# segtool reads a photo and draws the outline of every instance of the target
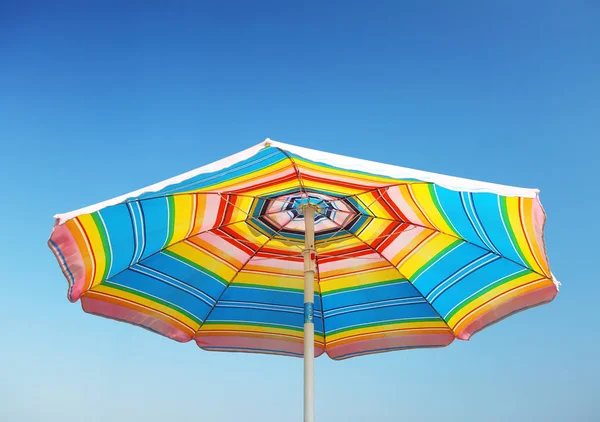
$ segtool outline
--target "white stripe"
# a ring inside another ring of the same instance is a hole
[[[270,289],[267,287],[261,288],[263,287],[250,286],[242,284],[236,284],[228,286],[228,289],[233,289],[240,288],[265,291],[271,292],[275,291],[279,291],[281,290],[275,289]],[[293,294],[304,295],[304,292],[300,290],[301,291],[293,290],[295,291],[284,290],[282,291],[286,293]]]
[[[463,193],[461,194],[463,201],[466,196],[467,200],[462,202],[466,205],[468,205],[466,214],[472,225],[474,229],[482,241],[487,247],[489,249],[495,252],[500,255],[499,251],[495,248],[485,231],[482,224],[477,217],[475,211],[474,204],[472,201],[472,196],[468,193]]]
[[[190,294],[209,305],[214,305],[215,300],[203,292],[193,287],[185,285],[180,281],[172,277],[165,275],[154,270],[148,267],[146,267],[140,264],[138,264],[130,268],[130,270],[134,271],[159,280],[174,287],[178,288]]]
[[[137,219],[131,203],[130,202],[126,204],[130,212],[131,219],[133,224],[134,245],[134,249],[132,257],[130,264],[131,265],[137,262],[137,258],[139,246],[138,247],[139,240],[137,224]]]
[[[234,301],[226,300],[221,300],[215,305],[218,307],[250,307],[262,308],[268,310],[280,310],[293,312],[300,313],[304,313],[303,307],[299,306],[294,306],[271,304],[251,302]]]
[[[167,213],[166,224],[167,222],[167,233],[162,247],[160,248],[164,250],[168,243],[170,235],[169,230],[170,232],[170,210],[169,201],[168,197],[164,197],[165,201],[166,201]]]
[[[383,284],[374,286],[362,287],[358,287],[354,289],[350,290],[332,293],[329,293],[325,292],[324,294],[326,298],[329,297],[341,294],[354,293],[357,291],[362,291],[370,289],[386,287],[401,284],[409,283],[410,282],[406,280],[402,280],[397,282],[387,284]]]
[[[324,316],[327,318],[352,312],[359,311],[364,311],[395,306],[409,305],[416,304],[427,303],[425,299],[414,297],[416,298],[408,298],[404,300],[388,301],[384,301],[388,303],[381,302],[370,304],[355,305],[328,311],[325,311]]]
[[[234,325],[242,323],[245,324],[249,324],[264,325],[268,324],[269,326],[273,326],[273,328],[290,328],[296,330],[300,327],[292,325],[286,324],[272,323],[268,322],[246,321],[224,320],[217,320],[211,319],[210,324],[203,326],[208,328],[214,324]]]
[[[221,308],[230,308],[247,309],[251,309],[267,311],[283,311],[291,313],[300,314],[300,315],[304,313],[304,311],[302,310],[290,310],[273,308],[269,308],[261,306],[255,305],[254,306],[248,305],[223,305],[219,304],[222,302],[218,302],[220,303],[216,305],[216,307]]]
[[[437,188],[436,185],[433,185],[433,189],[437,200],[437,202],[442,212],[446,218],[446,221],[450,226],[455,233],[462,239],[464,239],[462,235],[456,228],[453,224],[451,219],[449,218],[442,205],[437,192]]]
[[[430,303],[434,301],[449,288],[480,268],[500,258],[492,253],[484,255],[471,263],[465,266],[445,280],[425,297]],[[440,290],[437,294],[433,294],[439,290]]]
[[[136,203],[138,210],[141,225],[140,229],[141,241],[141,245],[139,248],[139,252],[138,261],[140,260],[145,250],[145,245],[146,241],[145,234],[145,220],[143,216],[143,212],[139,201],[136,201]]]

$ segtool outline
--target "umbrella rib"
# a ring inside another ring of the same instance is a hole
[[[300,187],[300,188],[304,193],[307,197],[308,195],[302,179],[301,174],[294,160],[289,154],[288,152],[278,147],[275,148],[279,150],[279,151],[283,153],[290,161],[296,173]]]
[[[378,216],[369,208],[371,207],[363,203],[371,214],[372,215],[365,214],[359,211],[358,213],[351,213],[343,211],[338,211],[343,213],[355,215],[360,215],[369,218],[409,225],[433,231],[453,238],[495,255],[501,258],[511,262],[523,268],[533,272],[549,280],[548,276],[510,258],[500,254],[492,250],[476,244],[466,239],[440,230],[436,228],[429,227],[424,225],[391,218],[386,218]],[[339,226],[335,221],[334,223]],[[375,200],[371,205],[375,202]]]
[[[117,272],[109,277],[112,278],[126,271],[135,265],[143,262],[149,258],[156,255],[173,246],[184,242],[188,240],[193,237],[203,234],[207,233],[237,224],[244,223],[249,220],[259,220],[259,217],[250,217],[248,214],[246,219],[232,222],[221,225],[190,235],[186,236],[182,239],[178,241],[160,248],[156,251],[150,254],[144,258],[137,261],[129,265],[122,270]],[[286,225],[290,223],[293,219],[292,219],[279,229],[276,234],[283,229]],[[232,239],[238,241],[240,240],[230,237],[226,239]],[[105,279],[100,282],[106,281],[110,278]],[[226,238],[226,237],[216,235],[222,238]]]
[[[393,236],[397,234],[395,231],[391,233],[386,235],[377,236],[366,239],[366,241],[372,241],[382,239],[386,239]],[[339,240],[333,239],[328,238],[318,242],[319,246],[326,245],[337,241]],[[402,221],[401,225],[404,224],[411,227],[401,231],[405,232],[416,229],[418,226],[411,226],[410,223],[403,223]],[[343,250],[346,248],[340,248],[338,249],[333,249],[321,256],[334,256],[328,253],[333,253],[337,250]]]
[[[260,245],[258,249],[251,254],[251,255],[236,272],[232,278],[227,284],[223,290],[217,298],[216,297],[215,303],[208,313],[199,327],[195,334],[196,334],[200,331],[204,324],[209,318],[212,312],[216,307],[218,303],[222,297],[229,287],[252,259],[271,241],[289,224],[295,219],[293,218],[283,225],[269,237],[267,241]]]
[[[380,190],[389,190],[390,188],[408,185],[433,184],[431,182],[420,181],[416,182],[404,182],[385,185],[380,186],[370,189],[356,193],[342,196],[331,202],[336,202],[341,201],[345,199],[351,198],[355,198],[359,201],[358,195],[362,195],[371,193],[376,192]]]
[[[366,246],[373,252],[377,254],[388,263],[389,266],[397,271],[399,275],[410,282],[410,279],[403,274],[393,263],[374,248],[370,245],[358,237],[358,236],[344,228],[342,229],[350,234]],[[439,313],[434,307],[415,286],[415,291],[422,297],[425,302],[427,302],[436,314],[444,323],[453,334],[454,332],[449,326],[447,322]],[[335,224],[339,226],[337,222],[330,220]],[[411,285],[414,286],[411,281]],[[321,288],[320,284],[318,288]],[[322,310],[323,314],[324,312],[323,308]]]

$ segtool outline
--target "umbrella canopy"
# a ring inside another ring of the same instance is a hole
[[[268,140],[242,152],[174,178],[87,208],[58,216],[49,243],[69,283],[68,299],[81,302],[84,311],[144,327],[180,342],[194,341],[205,350],[255,352],[303,356],[304,323],[314,323],[314,355],[326,354],[335,359],[408,348],[446,346],[456,338],[466,340],[481,329],[513,313],[553,300],[558,290],[548,264],[543,237],[545,216],[536,191],[450,177],[321,152]],[[314,298],[303,299],[305,271],[314,272]],[[306,221],[314,225],[314,246],[306,243]],[[307,312],[304,302],[315,302]]]
[[[253,148],[171,179],[94,206],[58,216],[49,243],[69,283],[68,298],[73,302],[81,300],[84,311],[133,323],[183,342],[194,339],[203,349],[302,355],[304,218],[301,206],[308,201],[316,206],[315,229],[317,275],[315,285],[315,353],[341,359],[368,353],[414,347],[446,346],[456,338],[465,340],[478,330],[514,312],[553,300],[558,290],[549,269],[543,239],[545,215],[535,190],[521,189],[454,178],[320,152],[267,140]]]

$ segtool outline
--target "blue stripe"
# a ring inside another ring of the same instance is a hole
[[[167,238],[168,232],[168,212],[166,200],[158,198],[160,199],[154,199],[146,200],[140,203],[145,219],[145,226],[151,229],[146,231],[146,246],[141,258],[142,260],[162,249]]]
[[[326,317],[328,333],[338,330],[360,325],[405,319],[435,318],[440,319],[435,310],[426,302],[421,303],[398,305],[382,308],[371,309],[341,314],[329,317]]]
[[[156,192],[148,192],[138,197],[141,199],[152,198],[201,189],[215,185],[225,181],[228,181],[240,176],[246,175],[270,166],[274,164],[287,159],[287,157],[280,151],[276,149],[266,149],[260,151],[253,156],[230,167],[214,172],[200,174],[185,181],[168,186],[161,190]]]

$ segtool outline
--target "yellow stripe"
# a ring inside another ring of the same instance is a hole
[[[458,236],[459,234],[455,232],[453,228],[447,223],[444,217],[436,205],[432,196],[432,193],[428,184],[416,184],[411,187],[414,196],[420,207],[434,226],[438,228],[442,232]]]
[[[334,180],[339,179],[344,180],[348,180],[354,183],[362,183],[369,182],[374,184],[385,185],[401,182],[402,180],[384,176],[372,175],[368,175],[352,171],[328,167],[296,157],[294,157],[294,161],[299,168],[305,168],[321,174],[325,177],[328,177]]]
[[[230,222],[238,221],[242,221],[246,219],[250,211],[250,209],[255,199],[247,196],[235,196],[234,203],[233,201],[234,208],[230,218]]]
[[[456,241],[456,239],[440,233],[436,233],[427,240],[412,254],[403,262],[399,266],[400,271],[408,278],[410,279],[424,266],[430,263],[433,257]]]
[[[379,200],[381,196],[378,192],[369,192],[364,194],[356,195],[360,200],[368,209],[374,215],[380,218],[392,220],[397,218],[389,212],[387,210],[381,203]]]
[[[179,256],[193,262],[207,270],[216,274],[223,278],[225,280],[230,280],[235,275],[236,270],[227,264],[204,251],[191,245],[186,242],[182,242],[173,245],[168,248],[169,251],[174,253]]]
[[[293,168],[289,160],[282,160],[262,169],[246,174],[245,174],[233,179],[230,179],[208,186],[193,191],[198,192],[225,191],[234,190],[245,183],[252,181],[252,184],[260,184],[260,180],[273,173],[281,172],[283,170]]]
[[[93,250],[95,258],[95,273],[91,288],[94,287],[103,281],[103,276],[106,268],[107,258],[105,254],[101,237],[95,222],[94,221],[91,214],[87,214],[77,217],[84,228],[89,240],[91,249]]]
[[[260,285],[266,288],[272,287],[275,288],[294,289],[299,291],[303,290],[303,284],[304,282],[303,277],[294,277],[279,275],[258,274],[245,271],[240,271],[235,279],[234,284],[241,284]],[[315,290],[318,291],[318,284],[315,280]]]
[[[199,333],[209,334],[209,332],[230,331],[240,332],[242,333],[246,331],[284,335],[291,336],[299,338],[303,338],[303,333],[304,332],[285,328],[279,328],[260,326],[259,325],[253,326],[234,324],[221,323],[204,325],[200,328]]]
[[[268,196],[278,192],[300,189],[299,185],[299,181],[297,179],[293,179],[284,183],[277,183],[276,185],[272,185],[264,187],[258,187],[254,189],[244,192],[245,195],[256,196]]]
[[[127,292],[104,284],[99,285],[94,287],[93,291],[107,294],[113,296],[119,297],[145,306],[163,313],[179,321],[195,330],[199,329],[199,324],[182,313],[174,309],[132,293]]]
[[[387,220],[377,219],[372,219],[368,224],[368,226],[357,236],[367,244],[371,244],[376,241],[379,236],[387,230],[389,226],[398,224]]]
[[[519,198],[515,197],[507,197],[505,200],[507,208],[507,212],[509,221],[507,222],[512,230],[516,239],[518,245],[517,254],[523,258],[525,262],[530,268],[539,273],[543,273],[542,268],[537,263],[531,252],[521,224]]]
[[[346,250],[352,248],[354,248],[363,244],[360,240],[353,236],[348,236],[342,239],[336,238],[317,240],[316,244],[318,247],[319,254],[330,254],[334,251]]]
[[[357,259],[350,258],[347,265],[342,268],[326,271],[320,270],[320,280],[325,281],[332,278],[354,273],[362,273],[362,277],[369,277],[369,275],[364,273],[372,270],[391,266],[385,259],[371,259],[358,257]],[[325,266],[321,266],[322,269]]]
[[[409,185],[400,185],[398,189],[407,206],[414,212],[418,220],[419,221],[411,221],[411,222],[423,225],[423,226],[432,228],[437,230],[437,228],[432,225],[415,202],[416,198],[414,200]],[[415,187],[419,185],[411,185]]]
[[[359,274],[345,275],[335,278],[331,278],[326,281],[321,281],[322,294],[341,289],[365,286],[376,283],[397,280],[401,278],[398,272],[395,268],[388,267],[383,269],[374,271],[364,274]]]
[[[531,272],[527,272],[522,276],[501,285],[492,290],[487,292],[466,305],[465,305],[447,321],[449,326],[453,329],[455,329],[456,324],[463,318],[475,309],[493,298],[514,288],[533,281],[540,278],[538,274]],[[525,292],[521,290],[518,290],[509,297],[519,296]],[[465,325],[462,322],[461,325]]]
[[[193,195],[173,195],[174,208],[172,211],[174,220],[173,235],[170,244],[181,241],[183,239],[187,237],[191,223],[193,204]]]

